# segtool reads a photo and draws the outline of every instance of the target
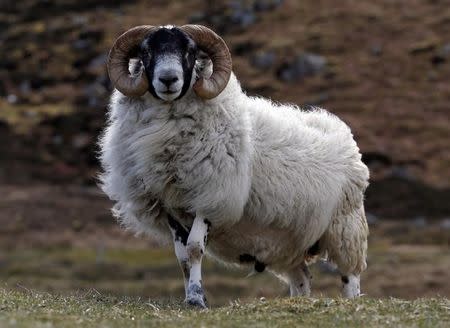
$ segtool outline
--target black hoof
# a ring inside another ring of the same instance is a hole
[[[195,295],[197,296],[188,296],[186,300],[186,303],[190,306],[202,309],[206,309],[207,307],[206,298],[199,295]]]
[[[191,306],[200,308],[204,309],[207,308],[207,302],[202,288],[198,285],[194,285],[189,287],[188,294],[186,298],[186,303]]]

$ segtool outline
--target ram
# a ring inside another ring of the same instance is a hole
[[[360,294],[360,274],[366,267],[368,229],[363,206],[363,194],[368,184],[368,170],[361,160],[361,155],[348,126],[335,116],[321,109],[304,111],[294,106],[280,105],[263,98],[246,96],[232,71],[231,55],[223,39],[206,27],[198,25],[186,25],[179,27],[138,26],[127,31],[117,39],[110,52],[107,65],[110,77],[116,89],[111,100],[108,125],[100,141],[102,168],[101,181],[102,189],[115,203],[113,212],[124,226],[138,233],[152,235],[163,240],[173,240],[177,257],[181,266],[185,281],[186,303],[205,308],[206,302],[201,283],[201,263],[204,252],[222,261],[248,267],[258,272],[268,270],[289,283],[291,296],[310,294],[310,275],[307,265],[319,256],[326,257],[338,266],[342,276],[344,297],[354,297]],[[130,69],[130,57],[139,59]],[[200,59],[200,53],[206,53],[209,59]]]

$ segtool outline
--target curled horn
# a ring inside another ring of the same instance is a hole
[[[149,84],[147,77],[143,71],[137,76],[131,76],[129,70],[129,60],[136,52],[137,48],[144,38],[145,36],[158,29],[158,27],[147,25],[143,25],[132,28],[121,35],[115,42],[109,53],[107,64],[108,74],[115,88],[125,95],[132,97],[138,97],[143,95],[148,90]]]
[[[215,97],[221,93],[228,83],[232,69],[232,62],[230,52],[224,40],[213,31],[205,26],[197,25],[183,25],[180,29],[189,35],[196,43],[199,48],[208,54],[213,64],[213,74],[207,79],[201,77],[196,82],[193,87],[194,90],[199,97],[206,99],[210,99]]]

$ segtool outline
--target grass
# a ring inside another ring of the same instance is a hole
[[[101,246],[88,244],[81,246],[66,247],[60,246],[41,246],[10,249],[4,248],[0,249],[0,282],[9,287],[22,286],[31,289],[69,295],[75,291],[85,292],[94,289],[105,295],[144,297],[162,302],[183,297],[184,287],[181,272],[172,249],[148,247],[133,243],[134,238],[126,243],[127,249],[116,246]],[[389,296],[410,300],[422,297],[450,296],[449,274],[450,256],[447,244],[423,245],[396,244],[390,239],[379,239],[383,236],[394,233],[393,229],[390,225],[384,228],[373,229],[369,249],[368,270],[362,275],[362,291],[374,298],[385,298]],[[237,269],[223,266],[206,258],[203,264],[203,282],[208,300],[213,307],[224,306],[237,299],[246,302],[263,297],[271,299],[288,295],[288,287],[268,272],[248,277],[249,269]],[[311,267],[313,278],[313,297],[336,297],[340,295],[340,275],[318,264]],[[81,240],[91,238],[76,235]],[[449,234],[443,229],[442,234]]]
[[[267,272],[246,278],[249,270],[228,269],[206,258],[203,267],[203,283],[211,309],[207,311],[195,311],[182,305],[184,288],[180,270],[172,249],[147,247],[134,239],[122,243],[127,247],[100,245],[96,242],[70,246],[52,245],[9,249],[5,247],[0,250],[0,327],[128,327],[315,327],[450,327],[450,292],[448,268],[450,261],[447,242],[442,238],[434,238],[435,244],[425,243],[421,245],[400,243],[395,235],[412,234],[403,224],[384,223],[372,228],[368,270],[362,275],[362,289],[368,296],[352,301],[339,299],[341,283],[339,275],[320,265],[312,266],[314,299],[290,299],[281,297],[288,294],[288,288]],[[93,240],[80,234],[75,236],[80,240]],[[419,228],[425,237],[429,229]],[[441,229],[443,237],[449,233]]]
[[[138,298],[120,298],[102,295],[95,291],[80,295],[62,296],[30,291],[15,291],[0,289],[0,327],[158,327],[309,327],[313,326],[328,327],[378,327],[382,326],[405,327],[448,327],[450,323],[450,301],[444,298],[422,299],[411,301],[396,299],[382,299],[362,298],[354,300],[319,298],[306,299],[300,298],[283,298],[268,301],[263,299],[244,304],[234,302],[227,306],[204,310],[194,310],[186,307],[179,302],[156,303]]]
[[[184,290],[182,275],[172,249],[151,248],[145,249],[124,249],[110,248],[104,249],[51,247],[53,248],[37,248],[25,250],[0,251],[0,281],[8,286],[26,286],[27,288],[69,294],[75,290],[87,291],[94,288],[102,294],[115,295],[144,296],[161,301],[182,297]],[[287,293],[287,287],[281,284],[275,277],[266,273],[247,278],[249,270],[234,270],[228,269],[206,258],[203,265],[204,277],[204,285],[211,305],[215,306],[227,304],[232,300],[239,298],[247,300],[257,297],[275,297]],[[336,278],[336,286],[340,279]]]

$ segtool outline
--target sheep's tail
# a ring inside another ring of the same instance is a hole
[[[364,208],[362,207],[345,216],[338,216],[334,218],[327,230],[320,240],[320,246],[322,251],[326,252],[328,260],[336,264],[343,275],[352,274],[359,274],[366,269],[367,245],[367,240],[369,232],[367,222],[365,217]]]

